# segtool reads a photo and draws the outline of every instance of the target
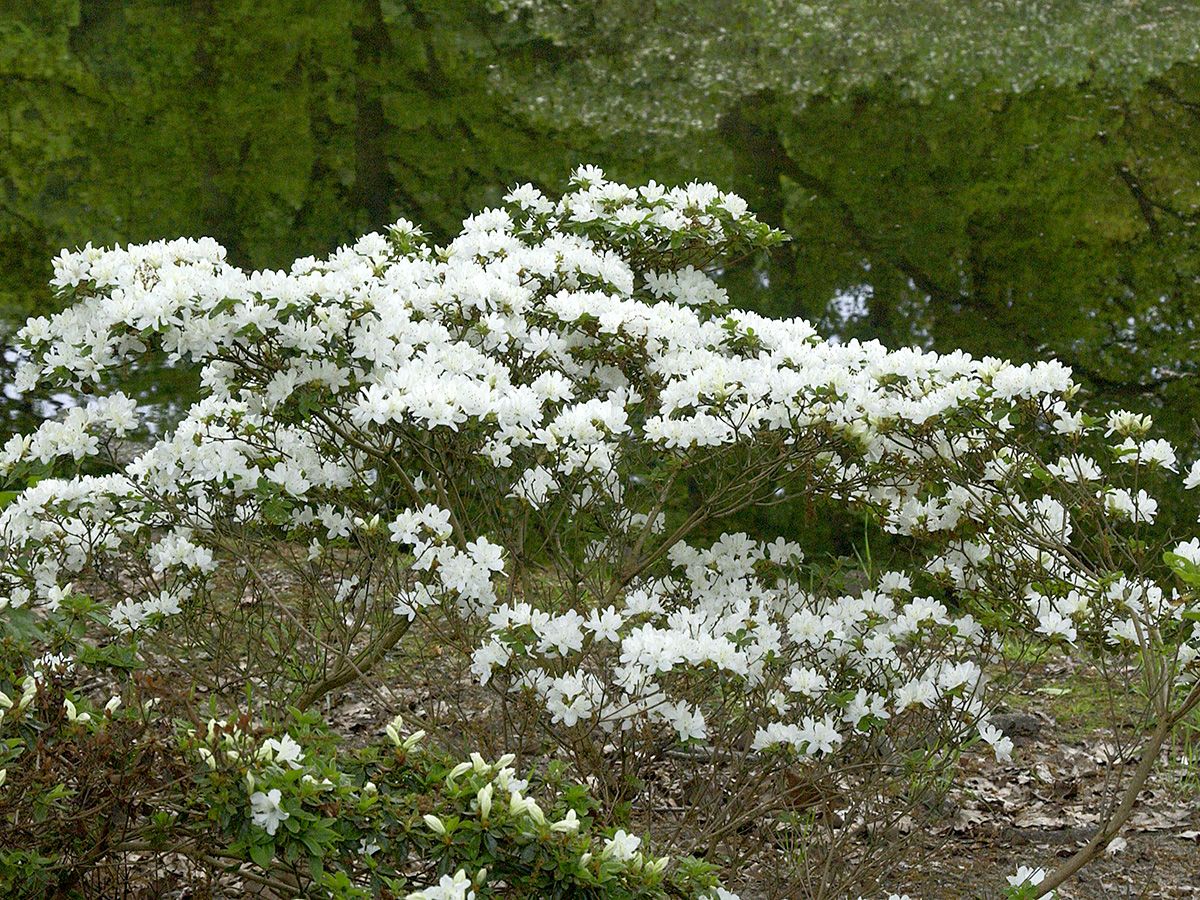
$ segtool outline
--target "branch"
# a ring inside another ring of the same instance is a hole
[[[1117,807],[1102,826],[1087,844],[1049,874],[1038,886],[1037,898],[1046,896],[1070,878],[1102,851],[1116,836],[1128,820],[1148,778],[1157,763],[1163,745],[1178,722],[1200,703],[1200,682],[1198,682],[1175,713],[1165,716],[1143,745],[1141,759]]]

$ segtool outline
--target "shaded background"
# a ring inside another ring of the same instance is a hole
[[[722,275],[738,305],[815,320],[826,334],[1029,360],[1055,355],[1074,367],[1100,403],[1153,411],[1167,436],[1196,453],[1200,181],[1200,11],[1196,4],[1099,0],[913,0],[909,2],[555,2],[551,0],[253,0],[0,2],[0,335],[55,304],[46,286],[52,257],[60,247],[211,234],[245,267],[284,267],[296,256],[317,255],[404,215],[443,239],[469,213],[498,199],[512,183],[531,181],[554,193],[579,162],[594,162],[624,181],[708,179],[745,195],[761,216],[793,236],[782,250]],[[7,391],[1,401],[0,436],[54,409]],[[142,373],[145,397],[164,402],[187,393],[188,373]]]

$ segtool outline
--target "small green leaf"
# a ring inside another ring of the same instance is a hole
[[[264,869],[269,868],[274,855],[274,848],[273,844],[260,844],[252,845],[249,849],[251,859],[259,866]]]

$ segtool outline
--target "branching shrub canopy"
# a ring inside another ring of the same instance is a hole
[[[62,253],[53,280],[71,305],[25,326],[18,387],[87,396],[64,417],[5,444],[0,468],[23,487],[0,513],[0,590],[7,628],[25,628],[36,648],[12,689],[30,698],[94,665],[159,668],[165,658],[214,686],[259,685],[265,711],[307,707],[366,673],[411,634],[437,632],[505,711],[509,739],[535,740],[587,778],[605,806],[629,801],[631,785],[669,757],[723,773],[724,793],[690,812],[689,826],[665,831],[675,849],[707,851],[794,801],[796,777],[844,822],[874,827],[924,808],[949,776],[958,753],[980,739],[1004,758],[1013,745],[988,719],[998,691],[990,676],[1012,642],[1056,644],[1127,661],[1171,723],[1196,704],[1195,663],[1200,647],[1193,609],[1200,545],[1156,532],[1156,489],[1174,479],[1200,483],[1200,464],[1186,472],[1143,415],[1088,416],[1067,367],[824,341],[802,320],[774,320],[733,308],[712,271],[782,240],[735,197],[708,185],[626,187],[585,166],[558,201],[523,185],[439,247],[404,220],[322,260],[298,259],[288,272],[241,272],[210,239]],[[843,579],[786,537],[726,531],[741,511],[801,499],[822,510],[853,509],[904,547],[901,567]],[[248,827],[231,847],[268,869],[278,841],[332,774],[290,777],[304,750],[276,741],[265,755],[279,771],[266,792],[247,768]],[[204,395],[173,429],[130,451],[128,439],[152,430],[119,383],[132,370],[158,357],[199,366]],[[813,819],[798,826],[809,867],[795,878],[818,896],[879,887],[869,863],[887,843],[852,848],[848,832]],[[635,859],[636,841],[613,835],[607,859]],[[356,824],[353,837],[382,846],[389,836]],[[829,853],[863,860],[830,875]],[[201,741],[188,751],[212,764],[217,750]],[[447,871],[445,892],[468,888]]]

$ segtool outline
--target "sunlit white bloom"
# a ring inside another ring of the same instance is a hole
[[[281,822],[289,818],[290,814],[281,807],[281,791],[277,789],[272,789],[267,792],[257,791],[250,796],[251,810],[251,817],[254,824],[264,829],[268,834],[274,836]]]
[[[998,761],[1011,761],[1011,754],[1014,746],[1012,740],[991,724],[986,723],[979,726],[979,736],[991,746]]]
[[[641,838],[628,833],[620,828],[612,837],[605,840],[603,854],[619,861],[627,861],[633,858],[641,843]]]
[[[464,870],[460,869],[453,875],[443,875],[436,885],[406,894],[406,900],[474,900],[476,894],[473,888],[473,882],[466,874]]]

